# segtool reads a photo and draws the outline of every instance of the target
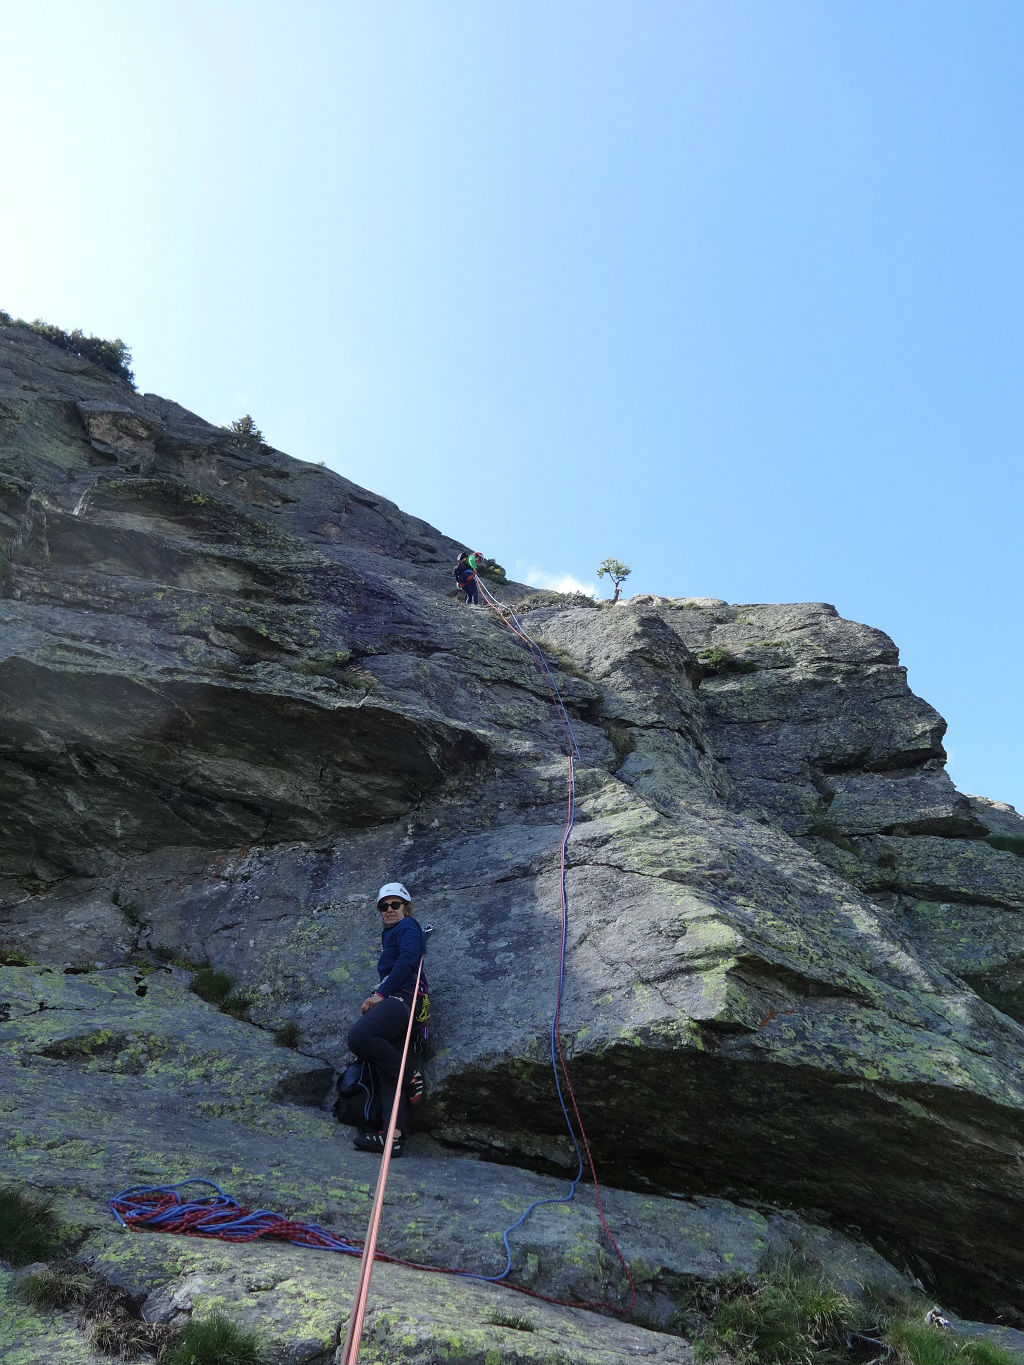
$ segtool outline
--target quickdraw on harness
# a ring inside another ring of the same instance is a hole
[[[420,984],[414,1000],[413,1015],[413,1030],[411,1048],[413,1054],[419,1056],[428,1055],[430,1050],[429,1031],[431,1008],[429,995]]]

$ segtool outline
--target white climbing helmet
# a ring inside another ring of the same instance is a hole
[[[380,889],[377,899],[377,904],[386,897],[393,896],[401,898],[405,902],[410,903],[412,898],[404,885],[397,882],[384,884]]]

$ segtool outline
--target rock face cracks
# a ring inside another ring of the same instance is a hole
[[[5,901],[0,930],[5,981],[8,1076],[0,1133],[17,1166],[49,1189],[100,1187],[81,1116],[134,1098],[129,1136],[93,1130],[115,1189],[158,1175],[144,1148],[158,1145],[168,1179],[217,1147],[168,1119],[167,1093],[219,1127],[232,1152],[261,1150],[263,1123],[297,1143],[344,1140],[321,1109],[357,1002],[372,984],[376,945],[368,898],[382,881],[401,877],[434,930],[428,963],[435,1014],[429,1129],[447,1148],[431,1178],[452,1180],[464,1153],[551,1174],[572,1166],[547,1055],[560,930],[558,853],[566,803],[565,734],[545,677],[528,650],[488,612],[463,609],[450,590],[457,543],[337,475],[264,448],[254,451],[174,404],[129,388],[28,333],[0,328],[0,853]],[[943,769],[942,718],[909,690],[893,642],[822,604],[732,606],[712,599],[635,598],[612,607],[529,603],[524,587],[497,589],[547,654],[578,743],[576,819],[565,873],[570,906],[562,1031],[594,1156],[633,1222],[635,1246],[680,1197],[802,1208],[896,1250],[961,1304],[1023,1321],[1024,822],[1008,806],[958,793]],[[173,959],[223,969],[250,1001],[247,1023],[199,1003]],[[67,1100],[45,1143],[25,1115],[56,1088]],[[671,1317],[669,1257],[651,1277],[662,1325]],[[297,1024],[301,1055],[273,1047],[268,1031]],[[535,1252],[534,1283],[563,1285],[550,1258]],[[67,982],[95,982],[73,1005],[56,1001]],[[278,1201],[262,1156],[260,1201]],[[443,1234],[469,1237],[466,1211]]]

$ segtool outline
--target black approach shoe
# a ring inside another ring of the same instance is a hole
[[[354,1140],[353,1146],[357,1149],[382,1155],[385,1149],[386,1133],[382,1132],[360,1133]],[[391,1153],[392,1159],[403,1155],[404,1146],[402,1137],[397,1137],[392,1140]]]

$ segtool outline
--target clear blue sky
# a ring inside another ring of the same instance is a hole
[[[499,559],[515,577],[593,583],[595,565],[609,553],[633,564],[630,590],[754,601],[825,600],[896,638],[913,687],[949,719],[950,770],[961,789],[1024,805],[1020,603],[1022,474],[1024,9],[1017,0],[620,0],[435,0],[336,2],[42,0],[6,9],[0,308],[129,342],[140,388],[172,397],[217,423],[250,412],[273,444],[303,459],[320,460]]]

